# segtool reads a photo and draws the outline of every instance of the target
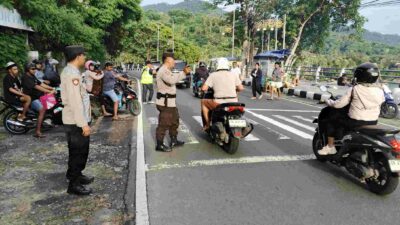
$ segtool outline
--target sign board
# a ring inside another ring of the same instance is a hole
[[[30,27],[26,25],[26,24],[22,19],[19,13],[14,9],[8,9],[0,5],[0,26],[16,29],[20,30],[33,31]]]

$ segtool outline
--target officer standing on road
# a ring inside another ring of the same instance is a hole
[[[142,98],[143,104],[148,104],[146,103],[153,104],[155,103],[152,100],[154,92],[153,85],[153,74],[155,74],[155,70],[153,70],[153,67],[150,61],[146,61],[146,66],[143,68],[141,76],[141,82],[143,90],[143,93]],[[149,90],[149,95],[147,98],[147,93]]]
[[[67,192],[70,194],[83,195],[89,195],[92,191],[91,189],[84,186],[93,182],[95,178],[84,176],[82,173],[86,165],[88,157],[91,131],[89,124],[91,120],[90,98],[82,81],[82,77],[79,69],[84,66],[86,59],[84,49],[82,46],[68,46],[65,50],[65,56],[68,63],[61,74],[61,95],[64,106],[63,113],[63,121],[67,138],[69,152],[68,169],[66,176],[69,181],[69,184]]]
[[[157,142],[156,151],[171,152],[173,147],[180,146],[184,145],[184,142],[177,140],[178,131],[179,123],[179,117],[178,110],[176,106],[176,83],[183,79],[190,74],[191,70],[188,66],[184,68],[183,72],[179,73],[172,73],[172,70],[175,66],[175,62],[173,54],[174,53],[168,52],[163,54],[163,64],[159,70],[157,76],[156,80],[157,84],[157,96],[156,105],[159,112],[159,121],[158,126],[156,130],[156,136]],[[164,137],[168,129],[171,140],[170,148],[166,147],[164,143]]]

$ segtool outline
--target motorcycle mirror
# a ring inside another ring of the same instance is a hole
[[[328,91],[327,90],[327,87],[325,86],[320,86],[320,90],[324,92]]]

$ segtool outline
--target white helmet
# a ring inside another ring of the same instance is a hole
[[[17,66],[17,64],[13,62],[9,62],[6,64],[6,68],[7,70],[15,66]]]
[[[216,65],[216,69],[217,71],[220,70],[229,70],[230,68],[228,59],[224,58],[218,58],[217,61]]]

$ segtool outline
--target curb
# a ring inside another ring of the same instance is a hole
[[[287,94],[289,96],[297,96],[301,98],[306,98],[308,99],[321,101],[322,100],[327,100],[331,97],[330,94],[325,94],[317,93],[300,89],[292,88],[284,88],[283,91],[283,93]]]

